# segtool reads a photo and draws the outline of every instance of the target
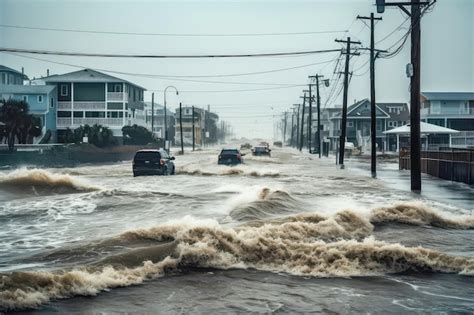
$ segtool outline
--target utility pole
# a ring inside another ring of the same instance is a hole
[[[195,117],[194,106],[192,106],[192,150],[195,151]]]
[[[299,151],[302,151],[302,149],[304,141],[304,121],[305,107],[306,97],[306,93],[303,94],[305,95],[300,98],[303,98],[302,112],[301,119],[300,134]]]
[[[317,141],[317,147],[315,144],[315,149],[317,148],[319,157],[320,159],[321,157],[321,143],[320,128],[321,124],[320,117],[321,119],[320,106],[320,89],[319,91],[320,84],[319,79],[324,77],[323,75],[319,75],[317,74],[313,76],[309,76],[310,79],[315,79],[316,83],[316,87],[317,115],[318,119],[316,135]],[[325,81],[328,82],[330,81]]]
[[[286,141],[286,137],[287,121],[287,113],[289,112],[284,112],[284,123],[283,138],[283,145],[284,145]]]
[[[179,113],[180,127],[180,131],[181,149],[181,154],[184,155],[184,151],[183,134],[182,117],[182,104],[180,101],[179,106]]]
[[[152,111],[151,116],[151,128],[153,138],[154,136],[154,91],[152,94],[152,104],[151,113]]]
[[[311,137],[312,131],[312,106],[312,85],[310,82],[308,85],[309,89],[307,90],[303,90],[304,93],[308,92],[309,94],[309,110],[308,117],[307,122],[308,120],[307,131],[307,147],[309,152],[311,153],[311,149],[312,135]]]
[[[291,117],[291,135],[290,146],[293,146],[294,140],[294,118],[295,114],[294,113],[294,109]]]
[[[341,168],[344,168],[344,154],[346,133],[347,115],[347,101],[348,95],[349,73],[349,63],[350,55],[360,55],[357,52],[351,53],[350,48],[351,44],[362,44],[358,41],[351,41],[349,36],[346,40],[335,40],[336,42],[345,43],[346,45],[346,51],[341,53],[346,54],[344,77],[344,81],[343,104],[341,126],[340,144],[339,151],[339,163]]]
[[[366,20],[370,20],[371,30],[370,58],[370,82],[371,104],[371,173],[373,178],[376,178],[376,115],[376,104],[375,81],[375,46],[374,33],[374,21],[383,19],[380,17],[374,17],[374,13],[371,13],[370,17],[366,17],[358,16],[357,19]]]
[[[412,0],[409,2],[403,2],[385,3],[385,0],[376,0],[377,8],[377,13],[383,13],[386,6],[397,6],[411,18],[411,64],[407,65],[407,73],[410,77],[410,156],[411,190],[417,192],[421,192],[421,146],[420,123],[420,67],[421,63],[420,54],[420,46],[421,30],[420,26],[421,14],[421,6],[432,6],[437,0],[431,1]],[[411,11],[408,11],[404,6],[411,6]]]
[[[294,106],[298,106],[296,120],[296,139],[295,148],[298,148],[299,144],[299,141],[300,137],[299,133],[300,119],[299,121],[300,114],[300,110],[301,104],[294,104]]]

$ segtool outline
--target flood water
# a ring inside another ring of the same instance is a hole
[[[474,189],[464,185],[426,179],[427,192],[417,196],[408,191],[406,173],[400,173],[394,164],[381,164],[379,178],[373,180],[363,164],[349,163],[344,171],[335,166],[333,157],[322,159],[287,148],[273,149],[271,158],[246,156],[244,165],[234,167],[217,166],[217,148],[176,156],[177,176],[132,177],[131,162],[68,168],[1,170],[0,178],[0,311],[41,314],[58,313],[249,313],[413,313],[474,312]]]

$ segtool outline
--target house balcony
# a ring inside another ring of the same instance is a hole
[[[110,101],[127,101],[128,97],[128,93],[124,92],[107,92],[107,100]]]
[[[60,110],[71,110],[72,108],[72,102],[68,101],[58,101],[57,104],[57,109]]]
[[[425,116],[428,115],[439,115],[437,116],[454,115],[458,116],[467,115],[474,115],[474,108],[458,108],[460,107],[454,108],[448,108],[450,107],[432,110],[434,109],[430,107],[427,108],[423,108],[420,110],[420,114]]]
[[[75,101],[73,104],[74,110],[105,110],[106,108],[106,103],[104,102],[90,101],[92,102],[79,101]]]
[[[57,117],[57,128],[63,128],[68,127],[73,128],[77,127],[81,125],[87,125],[85,124],[91,125],[98,124],[103,126],[112,127],[119,127],[123,126],[123,118],[74,118],[74,120],[70,117]]]

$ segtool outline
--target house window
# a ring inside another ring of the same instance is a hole
[[[85,117],[88,118],[105,118],[105,112],[93,111],[89,111],[91,112],[85,112]]]
[[[50,107],[53,108],[54,108],[54,98],[51,98],[50,103]]]
[[[7,74],[6,73],[2,73],[2,84],[7,84]]]
[[[23,95],[22,99],[23,99],[24,102],[28,102],[28,96],[27,95]]]
[[[38,95],[37,98],[37,102],[39,103],[43,103],[43,96],[42,95]]]
[[[121,89],[122,85],[120,84],[115,84],[114,87],[114,91],[117,92],[121,92]]]
[[[60,87],[60,92],[61,96],[68,96],[68,85],[64,84],[63,83]]]
[[[84,116],[84,112],[82,111],[74,111],[73,113],[73,117],[76,118],[83,118]]]
[[[57,117],[71,117],[71,111],[58,111],[57,113]]]
[[[354,127],[354,125],[353,121],[348,121],[347,124],[348,127]]]

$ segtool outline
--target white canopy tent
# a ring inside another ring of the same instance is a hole
[[[454,134],[459,133],[459,131],[452,129],[436,125],[423,122],[420,122],[420,133],[426,136],[432,134],[449,134],[449,142],[451,146],[451,135]],[[407,125],[402,126],[389,130],[382,132],[385,134],[396,134],[397,138],[397,152],[399,152],[399,147],[400,135],[409,135],[411,129],[409,124],[405,124]]]

